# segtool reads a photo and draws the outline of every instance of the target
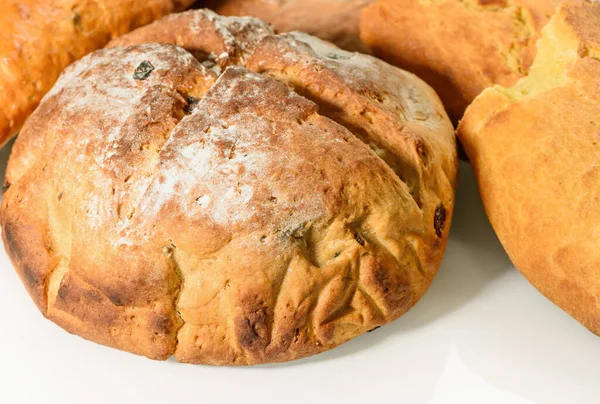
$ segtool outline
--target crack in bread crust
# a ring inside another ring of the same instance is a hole
[[[11,226],[16,217],[32,217],[18,200],[24,197],[51,208],[54,218],[49,228],[58,256],[70,257],[51,278],[53,287],[47,315],[61,326],[88,339],[160,360],[173,354],[182,362],[241,365],[292,360],[330,349],[359,334],[401,316],[422,296],[438,268],[446,243],[453,204],[457,165],[452,128],[434,92],[412,75],[358,55],[351,60],[338,49],[302,35],[274,35],[266,24],[251,18],[227,19],[204,10],[173,15],[111,43],[110,48],[88,57],[69,68],[23,130],[9,165],[10,188],[0,211],[1,224]],[[317,52],[312,56],[326,75],[311,78],[317,84],[326,77],[337,77],[337,97],[344,102],[341,109],[353,109],[352,119],[363,119],[382,140],[361,138],[318,105],[285,85],[289,80],[271,78],[266,65],[277,52],[267,51],[270,45],[291,40]],[[40,175],[41,165],[67,145],[70,164],[55,161]],[[417,240],[409,259],[399,247],[409,234]],[[433,213],[439,205],[448,211],[445,227],[439,228]],[[11,243],[17,269],[22,267],[20,239]],[[373,65],[381,74],[375,77],[359,76]],[[31,237],[16,226],[10,237]],[[143,43],[160,39],[182,47]],[[60,251],[67,239],[72,241],[70,251]],[[38,268],[49,264],[29,260]],[[40,199],[30,192],[36,186]]]

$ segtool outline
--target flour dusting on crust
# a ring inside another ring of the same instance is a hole
[[[189,219],[206,218],[223,227],[244,226],[251,231],[259,222],[263,226],[269,222],[278,223],[282,231],[316,219],[326,213],[327,209],[319,193],[304,189],[298,190],[303,200],[290,200],[285,185],[271,179],[274,174],[285,170],[301,176],[305,166],[313,163],[305,161],[299,156],[285,152],[286,146],[274,147],[274,143],[290,141],[299,135],[293,125],[278,125],[259,113],[262,108],[280,109],[293,108],[285,104],[270,107],[265,98],[265,84],[273,81],[240,68],[229,68],[200,103],[192,115],[181,121],[161,153],[161,162],[158,171],[141,203],[139,215],[149,219],[158,215],[165,206],[174,203],[170,208],[181,212]],[[299,98],[296,94],[281,89],[292,99]],[[235,114],[231,115],[231,108],[236,108]]]
[[[350,87],[360,92],[369,93],[376,88],[385,88],[386,92],[377,97],[390,98],[393,105],[403,108],[389,111],[393,114],[400,115],[408,122],[419,121],[419,125],[425,125],[438,128],[445,123],[445,117],[440,115],[441,103],[433,104],[429,100],[436,97],[435,93],[427,86],[419,85],[420,80],[412,74],[385,63],[374,57],[356,52],[345,51],[330,43],[299,31],[279,35],[279,45],[283,56],[291,63],[297,63],[299,58],[305,57],[307,62],[317,60],[344,79],[345,83]],[[382,106],[386,108],[385,102]]]

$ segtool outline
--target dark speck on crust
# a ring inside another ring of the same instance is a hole
[[[116,306],[122,306],[123,304],[121,297],[117,294],[108,294],[107,296],[110,301]]]
[[[136,69],[134,73],[133,78],[136,80],[145,80],[151,73],[155,68],[151,63],[147,61],[143,61]]]
[[[187,114],[191,114],[199,102],[199,99],[193,96],[188,96],[186,100],[186,107],[185,105],[184,110]]]
[[[436,234],[438,237],[442,237],[442,233],[445,225],[446,217],[446,211],[445,206],[441,205],[436,208],[434,216],[434,227]]]
[[[362,246],[365,246],[366,243],[364,239],[357,233],[354,236],[355,240]]]

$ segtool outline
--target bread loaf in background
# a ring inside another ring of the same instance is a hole
[[[513,263],[538,290],[593,332],[600,335],[600,140],[600,3],[581,0],[569,0],[561,6],[544,31],[538,46],[538,54],[528,76],[509,88],[497,86],[485,90],[468,109],[458,129],[458,134],[475,172],[484,206],[492,225]]]
[[[0,4],[0,111],[0,144],[4,143],[17,132],[44,95],[52,86],[63,69],[72,62],[92,51],[103,47],[113,38],[135,28],[149,23],[169,13],[181,10],[192,4],[195,0],[103,0],[99,1],[77,0],[3,0]]]
[[[535,55],[535,44],[543,28],[561,0],[378,0],[363,10],[361,21],[361,38],[376,56],[418,75],[434,88],[440,96],[452,120],[457,124],[466,108],[483,89],[494,84],[509,86],[514,84],[528,72]]]
[[[359,29],[360,13],[363,8],[375,0],[208,0],[202,3],[220,14],[234,16],[242,16],[246,15],[258,17],[272,24],[276,31],[281,32],[300,31],[308,33],[333,43],[344,49],[365,52],[369,51],[361,42],[359,36]]]
[[[42,313],[65,329],[96,342],[160,360],[173,355],[182,362],[239,365],[292,360],[330,349],[362,333],[396,319],[412,307],[428,289],[442,259],[452,218],[457,169],[454,130],[435,92],[417,77],[369,56],[346,52],[314,37],[301,33],[274,35],[267,24],[252,18],[225,18],[208,11],[192,11],[169,16],[121,38],[67,68],[22,129],[10,159],[0,217],[6,249],[25,286]]]

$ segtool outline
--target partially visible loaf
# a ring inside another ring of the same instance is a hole
[[[246,15],[258,17],[272,24],[275,29],[279,32],[300,31],[305,32],[334,43],[342,48],[355,51],[368,52],[367,47],[360,41],[359,32],[360,11],[375,0],[210,0],[205,2],[208,7],[212,8],[220,14],[232,16],[242,16]]]
[[[195,0],[136,0],[132,1],[112,0],[93,1],[75,0],[3,0],[0,4],[0,94],[0,144],[4,143],[17,132],[43,96],[52,86],[63,69],[72,62],[92,51],[103,47],[110,39],[176,11],[180,11],[192,4]]]
[[[468,109],[458,129],[458,133],[475,172],[483,202],[491,223],[513,263],[538,290],[593,332],[600,335],[600,41],[600,3],[580,0],[569,0],[562,5],[543,32],[543,37],[538,43],[538,56],[528,76],[510,88],[495,86],[484,91]]]
[[[69,66],[24,126],[10,157],[0,215],[4,245],[23,283],[43,314],[66,330],[96,342],[161,360],[173,355],[180,361],[221,365],[244,365],[290,360],[321,352],[395,319],[411,308],[427,290],[443,257],[452,218],[457,161],[453,128],[435,92],[417,77],[371,57],[343,51],[319,39],[300,33],[273,35],[267,23],[251,18],[223,18],[209,11],[193,11],[167,17],[111,44],[129,45],[100,50]]]
[[[483,89],[494,84],[509,86],[514,84],[527,73],[535,55],[535,42],[560,0],[378,0],[363,10],[361,21],[361,38],[374,54],[393,64],[416,74],[430,84],[440,96],[452,120],[457,124],[466,108]]]

